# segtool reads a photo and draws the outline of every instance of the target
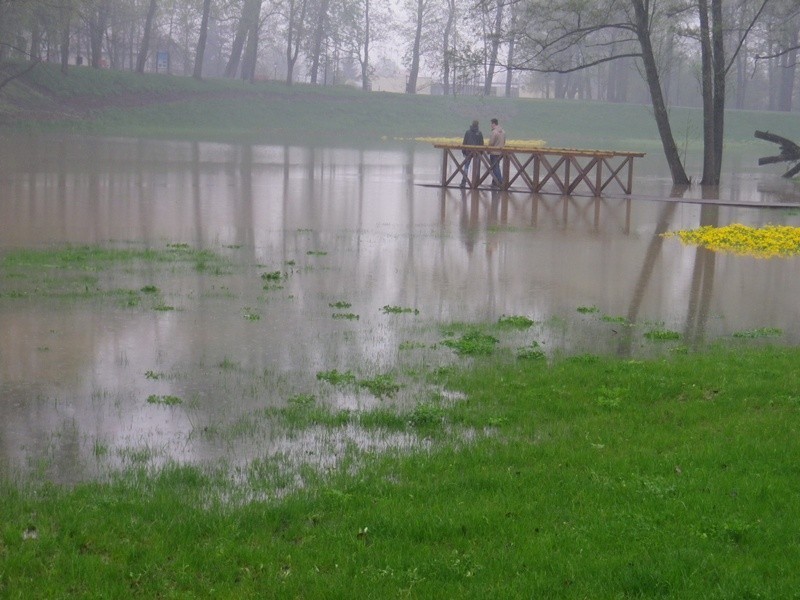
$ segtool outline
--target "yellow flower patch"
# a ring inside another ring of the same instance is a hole
[[[666,238],[678,237],[683,244],[701,246],[716,252],[724,252],[761,258],[786,257],[800,254],[800,227],[770,225],[759,228],[750,227],[740,224],[732,224],[724,227],[704,226],[697,229],[668,232],[661,235]]]
[[[448,144],[459,145],[463,142],[463,137],[415,137],[414,140],[416,141],[434,144]],[[519,149],[534,148],[541,148],[545,146],[546,142],[543,140],[506,140],[506,147],[519,148]]]

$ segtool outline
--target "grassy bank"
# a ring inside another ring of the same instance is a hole
[[[412,425],[435,442],[433,451],[355,459],[326,478],[308,471],[300,475],[306,487],[279,500],[241,502],[227,475],[177,467],[154,474],[130,471],[111,483],[90,483],[67,489],[44,485],[2,485],[3,518],[0,531],[0,591],[4,597],[140,597],[187,596],[328,598],[332,597],[549,598],[795,598],[800,544],[793,518],[800,508],[797,480],[800,461],[797,349],[715,349],[704,355],[677,355],[667,360],[640,362],[584,356],[556,361],[508,362],[485,359],[468,371],[447,370],[430,376],[466,397],[459,402],[434,406]],[[247,488],[268,487],[266,469],[250,469]],[[450,433],[458,429],[477,432],[472,443]]]
[[[648,107],[595,102],[469,97],[439,97],[385,93],[365,93],[353,88],[297,84],[290,87],[274,82],[248,83],[236,80],[195,80],[191,78],[154,74],[139,75],[74,66],[64,77],[55,65],[42,64],[0,92],[0,123],[12,129],[208,140],[266,142],[321,138],[351,145],[384,137],[444,136],[459,135],[473,118],[480,118],[487,132],[490,117],[499,117],[511,138],[545,139],[550,146],[588,145],[660,151],[655,125]],[[800,127],[796,115],[753,111],[729,111],[725,130],[729,144],[757,144],[769,153],[773,148],[752,138],[755,128],[777,132],[794,139],[800,138]],[[675,108],[672,112],[674,135],[679,144],[694,147],[703,141],[700,110]]]

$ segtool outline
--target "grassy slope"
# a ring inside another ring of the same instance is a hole
[[[24,78],[0,93],[0,122],[27,129],[65,130],[91,133],[260,142],[321,136],[350,143],[382,137],[437,136],[460,136],[469,121],[478,117],[487,131],[489,117],[498,116],[505,125],[509,137],[545,139],[551,146],[570,146],[590,136],[600,146],[659,151],[656,128],[647,107],[590,102],[470,97],[449,98],[385,93],[364,93],[356,89],[300,85],[290,87],[277,83],[249,83],[233,80],[205,80],[153,74],[141,75],[74,67],[65,78],[54,65],[40,65]],[[800,139],[800,124],[795,115],[747,111],[729,111],[727,121],[728,143],[756,143],[770,152],[769,144],[752,139],[755,128],[778,132],[790,138]],[[682,145],[687,139],[693,146],[701,142],[701,114],[695,109],[674,109],[672,115],[676,140]]]

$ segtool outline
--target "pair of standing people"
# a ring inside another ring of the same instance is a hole
[[[491,118],[491,132],[489,140],[489,148],[502,148],[505,144],[506,138],[505,133],[497,118]],[[462,144],[465,145],[480,146],[484,146],[484,138],[482,133],[479,128],[479,120],[474,120],[469,128],[465,133]],[[501,153],[490,151],[490,159],[493,177],[493,185],[500,187],[502,184],[502,176],[500,166],[502,156]],[[464,166],[464,173],[462,177],[461,187],[466,187],[468,179],[470,164],[470,160]],[[467,150],[462,150],[462,153],[465,157],[471,153]],[[477,161],[477,156],[472,158]]]

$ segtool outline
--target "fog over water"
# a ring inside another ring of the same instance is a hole
[[[324,463],[350,440],[369,448],[418,443],[410,436],[371,437],[345,428],[337,439],[305,435],[292,441],[254,414],[310,393],[329,406],[352,409],[415,403],[422,393],[406,373],[442,365],[470,363],[442,344],[441,324],[495,322],[503,316],[527,316],[536,323],[529,329],[504,334],[499,347],[507,352],[537,344],[548,356],[582,353],[650,356],[760,328],[779,328],[783,334],[769,342],[794,345],[800,341],[798,259],[762,259],[714,253],[659,236],[662,232],[714,224],[798,224],[800,211],[727,205],[731,203],[797,203],[797,188],[747,157],[728,156],[724,188],[712,193],[726,204],[703,205],[675,200],[700,198],[701,190],[674,191],[660,156],[648,156],[636,163],[632,198],[613,192],[605,198],[437,188],[441,166],[440,152],[425,144],[387,141],[367,147],[257,146],[124,139],[21,137],[0,140],[0,259],[16,250],[86,245],[163,249],[175,244],[210,250],[231,261],[223,272],[157,265],[122,265],[97,274],[99,288],[134,290],[156,285],[168,310],[156,310],[146,301],[130,307],[106,294],[67,298],[16,293],[18,282],[3,271],[0,287],[0,464],[65,482],[95,476],[104,467],[181,460],[199,463],[220,460],[238,464],[299,449]],[[394,372],[403,387],[394,399],[378,399],[361,389],[335,389],[315,375],[332,369],[365,377]],[[680,332],[681,341],[658,345],[643,337],[654,327]],[[177,407],[146,402],[152,396],[181,398]],[[264,274],[281,271],[283,279],[274,285],[265,284]]]

